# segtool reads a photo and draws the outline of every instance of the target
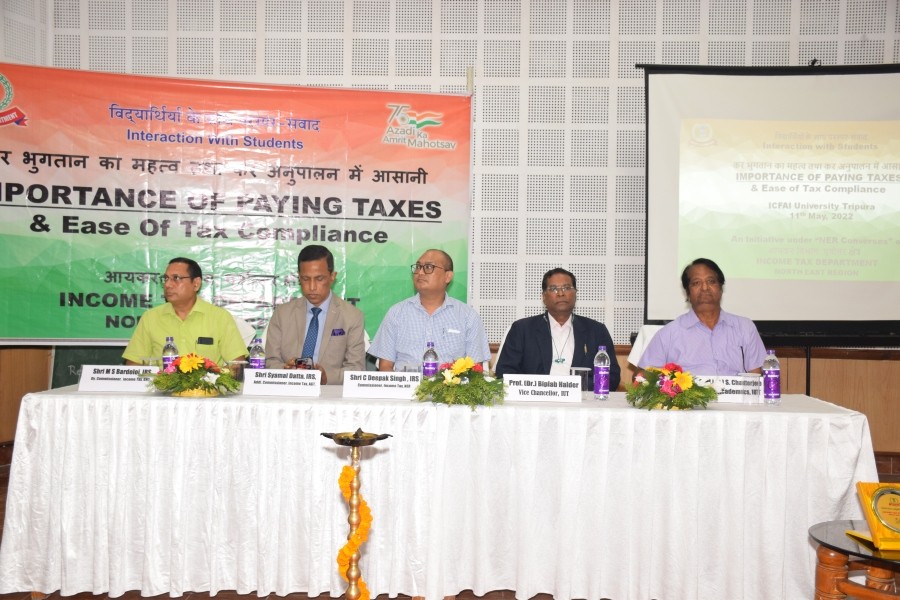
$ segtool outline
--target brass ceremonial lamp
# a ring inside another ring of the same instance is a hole
[[[347,539],[348,543],[340,551],[338,562],[341,563],[340,557],[345,551],[349,552],[347,571],[341,574],[348,582],[348,586],[345,596],[348,600],[358,600],[364,595],[367,600],[369,595],[361,576],[358,564],[360,556],[359,547],[365,540],[368,534],[368,525],[362,533],[359,528],[362,521],[361,512],[368,513],[368,509],[359,492],[360,488],[359,472],[360,468],[360,447],[372,445],[377,441],[391,437],[390,434],[381,434],[365,433],[360,428],[352,433],[322,433],[321,435],[329,438],[339,445],[351,447],[351,463],[349,468],[352,478],[349,483],[349,494],[345,493],[343,489],[346,467],[341,476],[342,490],[348,502],[350,511],[348,518],[350,529]],[[371,522],[371,516],[367,521]]]

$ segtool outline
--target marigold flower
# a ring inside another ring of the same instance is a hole
[[[355,470],[350,466],[345,465],[342,469],[339,478],[339,487],[346,502],[349,499],[351,490],[350,491],[350,486],[356,475]]]

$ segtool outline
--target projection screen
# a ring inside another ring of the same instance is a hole
[[[757,320],[763,333],[798,332],[823,333],[841,331],[896,333],[900,308],[900,64],[863,67],[727,68],[638,65],[645,69],[647,122],[647,213],[646,322],[662,324],[688,309],[680,283],[681,269],[697,256],[714,259],[726,274],[723,309]]]

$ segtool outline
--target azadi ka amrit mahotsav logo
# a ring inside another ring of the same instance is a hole
[[[442,113],[424,111],[420,112],[412,111],[410,105],[389,104],[388,107],[391,111],[382,140],[383,144],[401,145],[413,148],[448,150],[456,149],[457,142],[449,140],[433,139],[425,128],[439,127],[443,124]]]

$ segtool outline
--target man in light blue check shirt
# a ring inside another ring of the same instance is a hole
[[[416,295],[392,306],[382,322],[368,351],[373,356],[379,359],[379,371],[392,371],[396,367],[420,366],[427,342],[433,341],[441,363],[451,362],[462,357],[469,356],[477,363],[490,360],[490,352],[483,323],[477,312],[467,305],[447,295],[446,290],[453,278],[453,262],[448,254],[440,250],[429,249],[411,267]]]

